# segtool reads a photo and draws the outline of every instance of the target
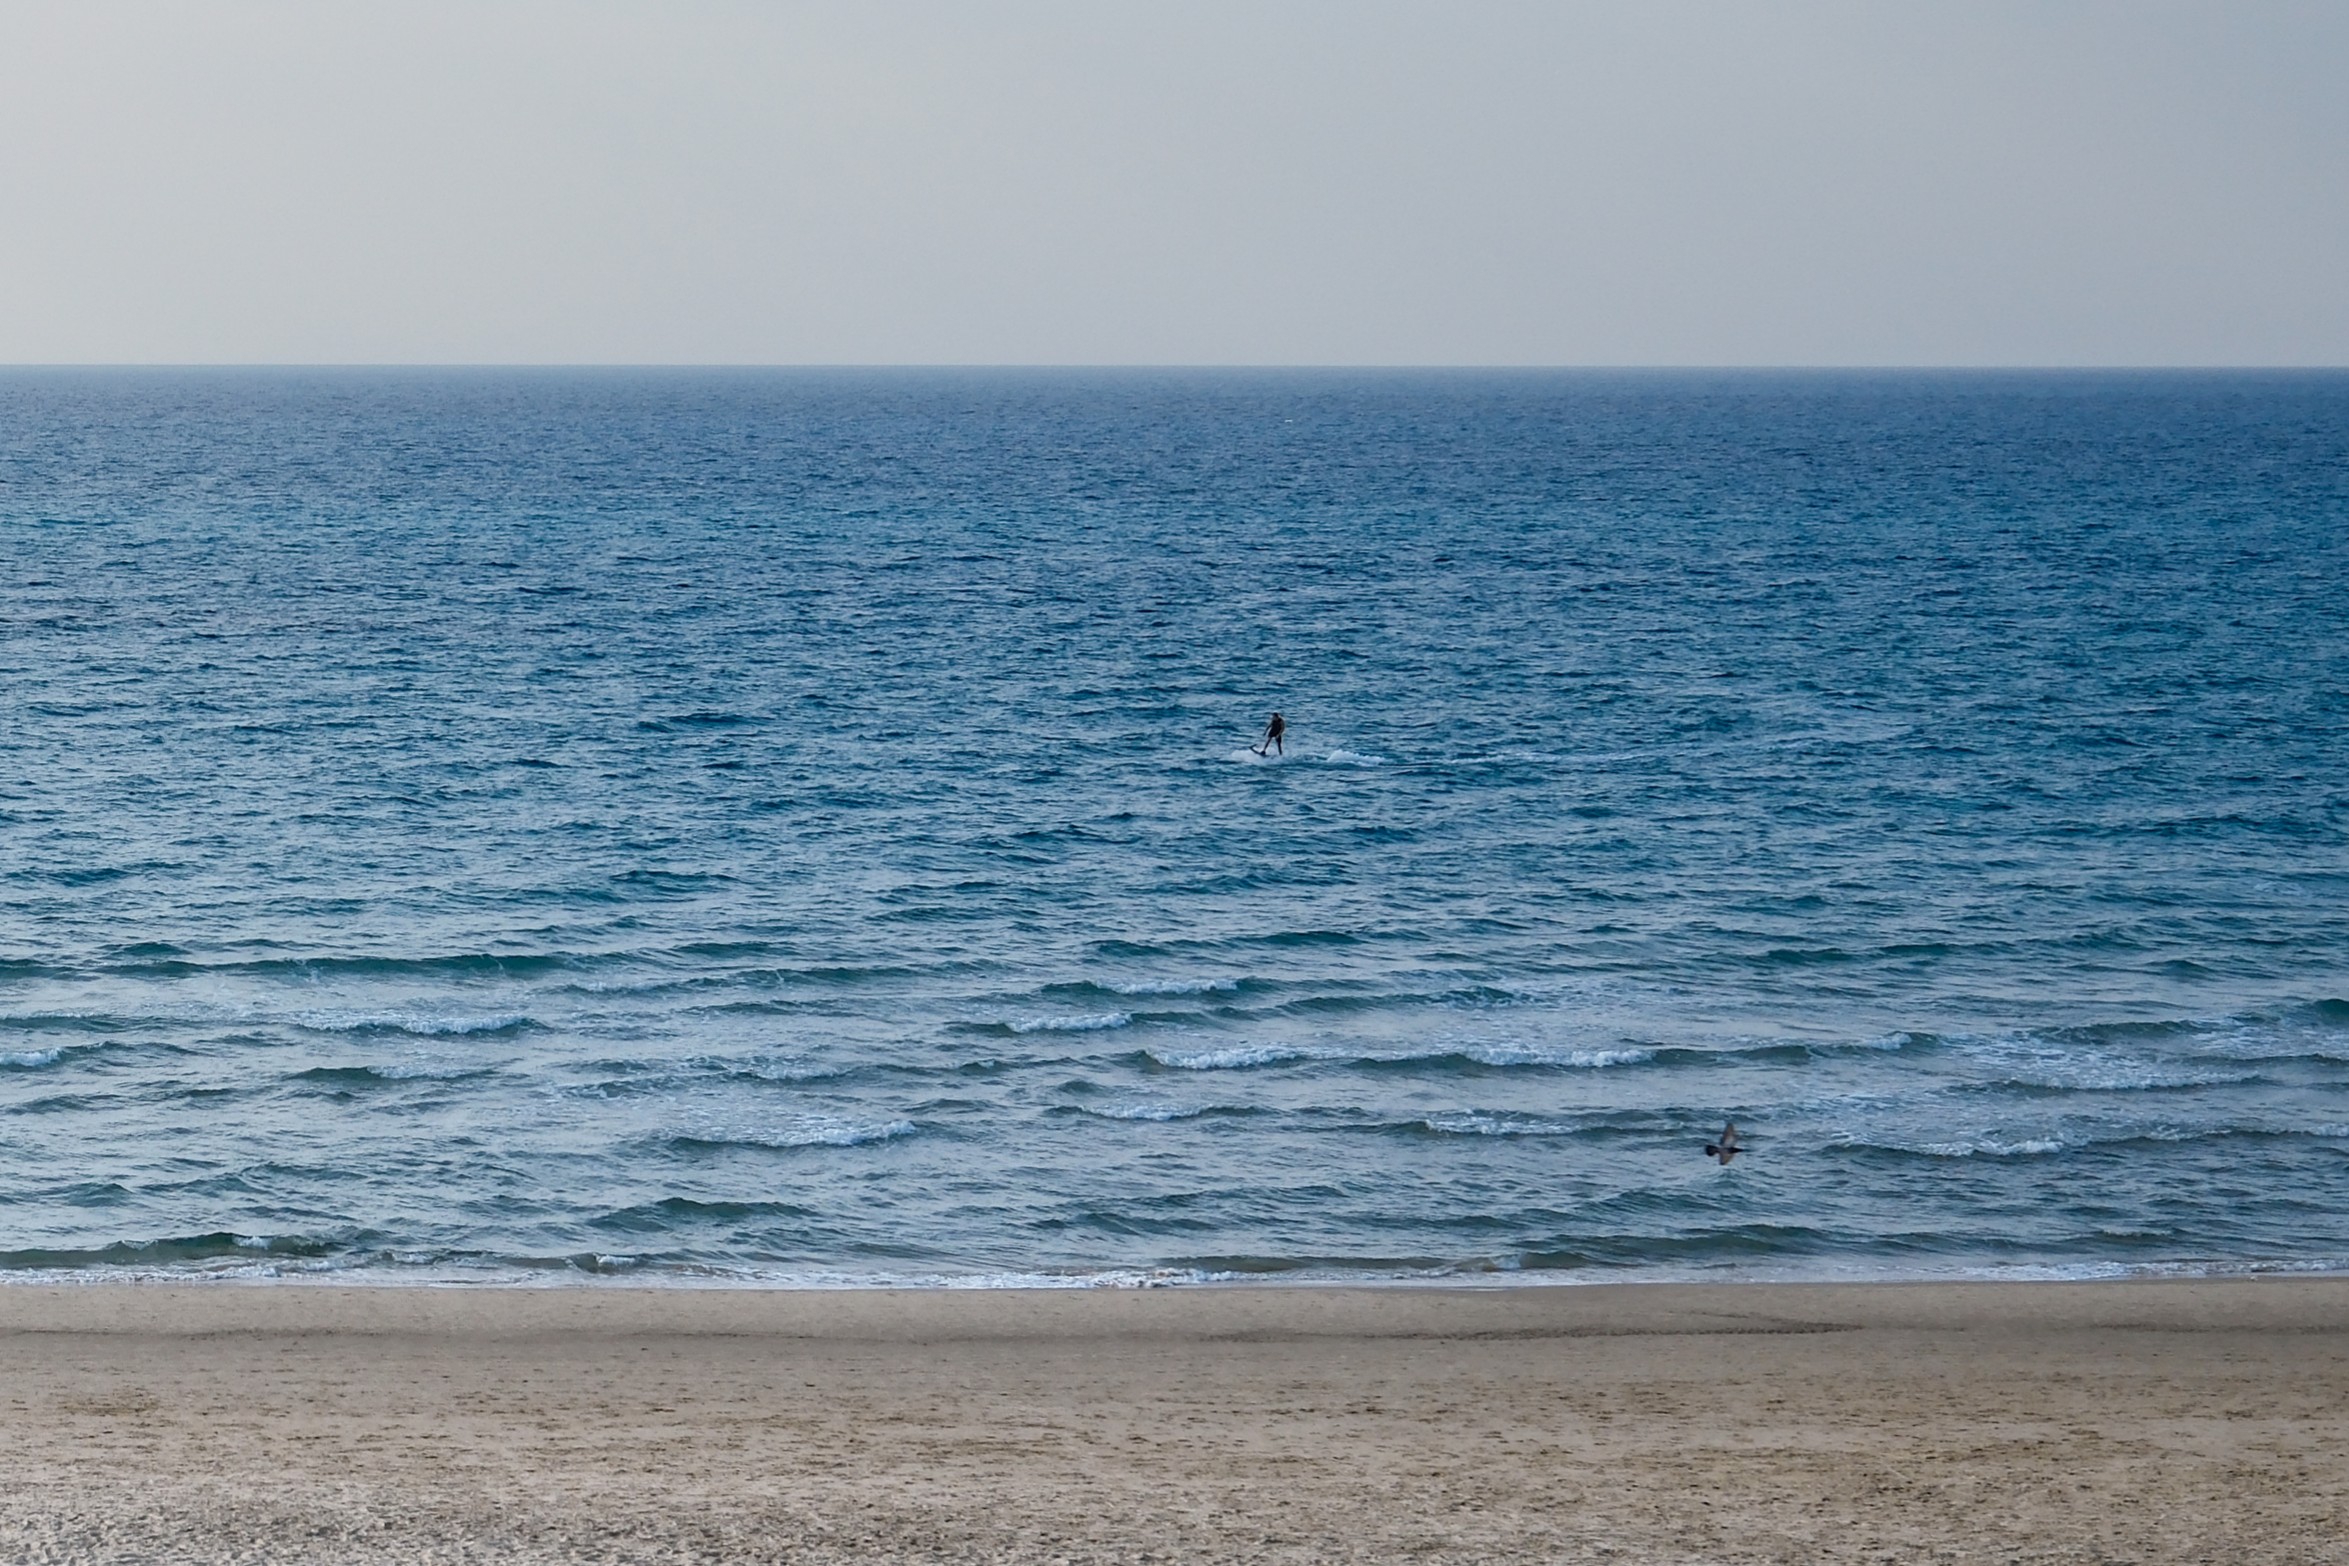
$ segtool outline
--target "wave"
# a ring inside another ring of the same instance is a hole
[[[0,1268],[11,1271],[176,1266],[223,1260],[251,1261],[257,1257],[285,1259],[313,1259],[326,1257],[341,1247],[307,1236],[249,1236],[226,1230],[144,1240],[126,1240],[88,1248],[53,1248],[31,1247],[0,1251]]]
[[[796,1061],[770,1061],[739,1063],[712,1061],[691,1063],[718,1080],[762,1083],[789,1086],[813,1083],[842,1081],[878,1068],[843,1065],[820,1065]]]
[[[541,1027],[536,1018],[520,1013],[477,1015],[437,1015],[397,1012],[347,1012],[315,1011],[298,1014],[293,1020],[302,1028],[321,1032],[395,1033],[426,1037],[506,1034]]]
[[[2293,1062],[2339,1064],[2349,1060],[2349,1041],[2315,1037],[2293,1027],[2279,1028],[2271,1019],[2142,1021],[1985,1034],[1904,1034],[1918,1048],[1945,1053],[1974,1078],[1976,1088],[2046,1094],[2164,1092],[2247,1085],[2264,1080],[2262,1067]]]
[[[1157,997],[1231,993],[1239,988],[1239,980],[1227,978],[1205,978],[1117,982],[1101,984],[1100,988],[1110,993],[1131,997]]]
[[[1123,938],[1107,938],[1093,942],[1090,949],[1097,955],[1109,959],[1148,960],[1197,956],[1212,959],[1219,954],[1269,946],[1279,949],[1326,947],[1353,947],[1384,936],[1367,936],[1359,931],[1326,928],[1272,930],[1258,934],[1223,937],[1190,937],[1157,941],[1139,941]]]
[[[1076,1106],[1077,1112],[1109,1120],[1151,1122],[1170,1122],[1219,1113],[1243,1113],[1247,1111],[1220,1110],[1215,1106],[1168,1103],[1125,1103],[1100,1106]]]
[[[837,1085],[872,1076],[907,1073],[921,1078],[937,1074],[929,1069],[885,1066],[762,1064],[745,1065],[711,1060],[690,1060],[679,1062],[594,1062],[562,1068],[593,1078],[558,1088],[560,1095],[575,1099],[606,1100],[667,1095],[729,1083],[786,1090],[816,1084]]]
[[[1657,1059],[1657,1051],[1644,1046],[1601,1049],[1567,1048],[1529,1044],[1443,1044],[1414,1050],[1381,1051],[1339,1046],[1241,1045],[1192,1050],[1153,1047],[1142,1052],[1144,1058],[1163,1068],[1182,1070],[1232,1070],[1304,1062],[1370,1070],[1431,1070],[1467,1068],[1589,1070],[1645,1064]]]
[[[1290,1015],[1348,1015],[1356,1013],[1421,1008],[1480,1010],[1521,1005],[1538,998],[1529,992],[1488,985],[1465,985],[1447,990],[1341,990],[1301,996],[1270,1009],[1276,1013]]]
[[[69,1032],[111,1034],[129,1030],[140,1025],[140,1019],[101,1012],[32,1012],[0,1015],[0,1030],[31,1032]]]
[[[491,1068],[437,1066],[418,1063],[387,1063],[315,1067],[292,1073],[284,1080],[344,1087],[362,1086],[369,1087],[409,1081],[447,1082],[490,1077],[498,1074]]]
[[[1827,1151],[1942,1159],[1989,1158],[2033,1158],[2092,1151],[2105,1153],[2234,1140],[2277,1142],[2331,1141],[2349,1137],[2349,1125],[2329,1124],[2306,1127],[2248,1124],[2139,1126],[2098,1132],[2029,1136],[2008,1136],[1995,1133],[1952,1139],[1911,1140],[1853,1136],[1834,1137],[1823,1144]]]
[[[1128,1026],[1133,1019],[1129,1013],[1117,1011],[1083,1015],[1063,1016],[1037,1016],[1015,1019],[999,1024],[980,1026],[997,1027],[1010,1034],[1022,1035],[1040,1032],[1086,1032],[1119,1029]]]
[[[1374,767],[1388,765],[1388,757],[1339,748],[1330,751],[1323,758],[1324,764],[1363,767]]]
[[[764,716],[717,709],[705,709],[685,713],[641,720],[636,724],[637,731],[649,733],[677,733],[763,726],[772,721]]]
[[[1576,1135],[1588,1128],[1564,1122],[1490,1113],[1471,1112],[1459,1114],[1427,1117],[1409,1124],[1430,1133],[1446,1136],[1478,1136],[1491,1137],[1524,1136],[1544,1137]]]
[[[34,1115],[54,1113],[69,1114],[83,1113],[111,1102],[110,1096],[92,1097],[67,1093],[54,1093],[48,1095],[24,1100],[9,1106],[2,1113],[13,1115]]]
[[[1187,1051],[1154,1048],[1143,1052],[1148,1059],[1165,1068],[1194,1071],[1240,1069],[1319,1058],[1310,1051],[1294,1047],[1255,1045]]]
[[[38,1071],[80,1062],[132,1057],[180,1057],[191,1052],[182,1046],[161,1042],[146,1043],[107,1039],[0,1051],[0,1071]]]
[[[1907,1153],[1930,1158],[1961,1158],[1984,1157],[1998,1158],[2039,1157],[2062,1152],[2075,1145],[2060,1138],[2026,1138],[2012,1141],[1987,1137],[1970,1141],[1925,1142],[1909,1144],[1874,1143],[1849,1143],[1840,1145],[1869,1147],[1882,1151]]]
[[[2166,1068],[2148,1063],[2051,1062],[2042,1070],[2010,1069],[1993,1082],[1979,1084],[1993,1089],[2055,1094],[2076,1093],[2171,1092],[2210,1087],[2244,1085],[2262,1080],[2258,1072]]]
[[[901,1119],[880,1123],[857,1123],[818,1118],[790,1128],[682,1134],[666,1138],[665,1146],[680,1152],[706,1152],[746,1148],[785,1151],[813,1148],[848,1148],[916,1136],[920,1129],[914,1121]]]
[[[1657,1051],[1644,1047],[1621,1047],[1609,1049],[1561,1049],[1529,1045],[1488,1045],[1467,1047],[1454,1052],[1432,1054],[1422,1058],[1441,1061],[1454,1055],[1478,1065],[1502,1067],[1526,1066],[1577,1069],[1593,1069],[1646,1064],[1657,1059]],[[1414,1057],[1405,1056],[1396,1058],[1407,1061]]]
[[[734,1222],[757,1218],[805,1219],[814,1216],[813,1210],[785,1201],[708,1201],[682,1197],[672,1197],[611,1211],[589,1221],[597,1227],[637,1231],[666,1229],[681,1223]]]
[[[113,965],[111,971],[131,976],[178,978],[195,977],[313,978],[409,978],[426,980],[529,977],[627,959],[627,954],[545,952],[541,953],[454,953],[415,957],[313,955],[217,960],[174,958],[145,959]]]
[[[1288,998],[1253,1007],[1221,1006],[1218,1016],[1350,1016],[1358,1014],[1431,1009],[1482,1011],[1554,1001],[1556,996],[1544,991],[1484,984],[1465,984],[1443,989],[1392,989],[1356,981],[1332,980],[1317,986],[1302,981],[1276,982],[1228,976],[1092,981],[1048,984],[1038,994],[1069,1001],[1092,997],[1128,999],[1234,995],[1288,992]],[[1318,941],[1319,937],[1297,937],[1302,941]]]

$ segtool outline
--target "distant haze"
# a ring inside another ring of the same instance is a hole
[[[407,0],[396,7],[255,0],[125,4],[0,4],[0,362],[171,362],[1909,364],[2349,364],[2349,6],[2336,3],[1379,3],[596,3],[592,0]]]

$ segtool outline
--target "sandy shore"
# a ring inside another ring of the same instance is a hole
[[[216,1286],[1,1287],[0,1560],[489,1561],[2349,1561],[2349,1279],[2185,1283],[1551,1288],[1489,1291],[1249,1289],[1113,1293],[812,1293],[569,1289],[484,1291]]]

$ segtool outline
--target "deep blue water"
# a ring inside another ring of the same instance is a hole
[[[869,1279],[1251,1273],[1641,1275],[2349,1265],[2349,375],[59,372],[0,374],[0,1269]],[[1752,1152],[1724,1171],[1698,1149],[1731,1116]],[[1246,752],[1275,707],[1291,722],[1284,757]]]

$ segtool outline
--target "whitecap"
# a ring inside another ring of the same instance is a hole
[[[1311,1052],[1287,1046],[1234,1046],[1225,1048],[1193,1051],[1151,1049],[1147,1053],[1162,1066],[1185,1070],[1243,1069],[1256,1066],[1315,1058]]]
[[[1118,994],[1131,997],[1179,996],[1213,993],[1228,993],[1237,989],[1239,981],[1227,978],[1205,979],[1138,981],[1127,983],[1113,983],[1103,986]]]
[[[40,1068],[56,1063],[62,1057],[63,1049],[54,1047],[49,1049],[5,1052],[0,1052],[0,1066],[23,1068]]]
[[[853,1146],[896,1139],[917,1134],[918,1128],[914,1121],[901,1119],[879,1124],[848,1125],[810,1130],[796,1145]]]
[[[912,1120],[895,1120],[883,1123],[858,1123],[813,1117],[790,1127],[746,1131],[712,1132],[695,1137],[700,1141],[779,1149],[814,1147],[851,1147],[916,1135],[919,1128]]]
[[[1654,1060],[1654,1051],[1648,1048],[1588,1049],[1559,1050],[1525,1045],[1500,1045],[1496,1046],[1475,1046],[1457,1051],[1464,1057],[1485,1065],[1500,1066],[1536,1065],[1588,1069],[1640,1064]]]
[[[366,1066],[361,1068],[380,1078],[388,1080],[450,1080],[482,1074],[479,1067],[442,1065],[423,1063],[392,1063]]]
[[[1012,1020],[1005,1025],[1015,1034],[1039,1032],[1080,1032],[1123,1028],[1131,1022],[1131,1016],[1123,1011],[1075,1016],[1042,1016]]]
[[[2237,1085],[2260,1080],[2256,1072],[2164,1067],[2149,1063],[2112,1060],[2068,1061],[2049,1059],[2023,1063],[2004,1073],[2004,1082],[2017,1087],[2080,1092],[2123,1092],[2169,1090],[2197,1087]]]
[[[1907,1147],[1894,1146],[1888,1150],[1912,1152],[1927,1156],[1948,1158],[1983,1157],[2025,1157],[2042,1156],[2063,1151],[2066,1145],[2061,1139],[2037,1138],[2009,1142],[1986,1138],[1980,1141],[1923,1143]]]
[[[1473,1113],[1428,1117],[1416,1123],[1430,1131],[1452,1135],[1502,1136],[1553,1136],[1574,1134],[1577,1127],[1557,1122],[1515,1119],[1491,1114]]]
[[[1325,764],[1364,767],[1388,765],[1388,757],[1341,748],[1328,752],[1324,758]]]
[[[1236,1069],[1295,1061],[1394,1066],[1458,1058],[1498,1067],[1529,1066],[1577,1069],[1597,1069],[1650,1062],[1655,1052],[1648,1048],[1566,1049],[1533,1045],[1463,1045],[1448,1043],[1410,1051],[1386,1052],[1359,1049],[1278,1045],[1245,1045],[1194,1051],[1151,1049],[1148,1055],[1166,1067],[1194,1070]]]
[[[447,1036],[502,1031],[534,1025],[536,1019],[521,1013],[441,1016],[388,1012],[355,1013],[341,1012],[307,1012],[294,1018],[301,1026],[318,1031],[369,1031],[390,1030],[421,1036]]]
[[[1196,1117],[1206,1112],[1206,1106],[1146,1102],[1087,1108],[1085,1112],[1109,1119],[1132,1121],[1165,1122]]]

